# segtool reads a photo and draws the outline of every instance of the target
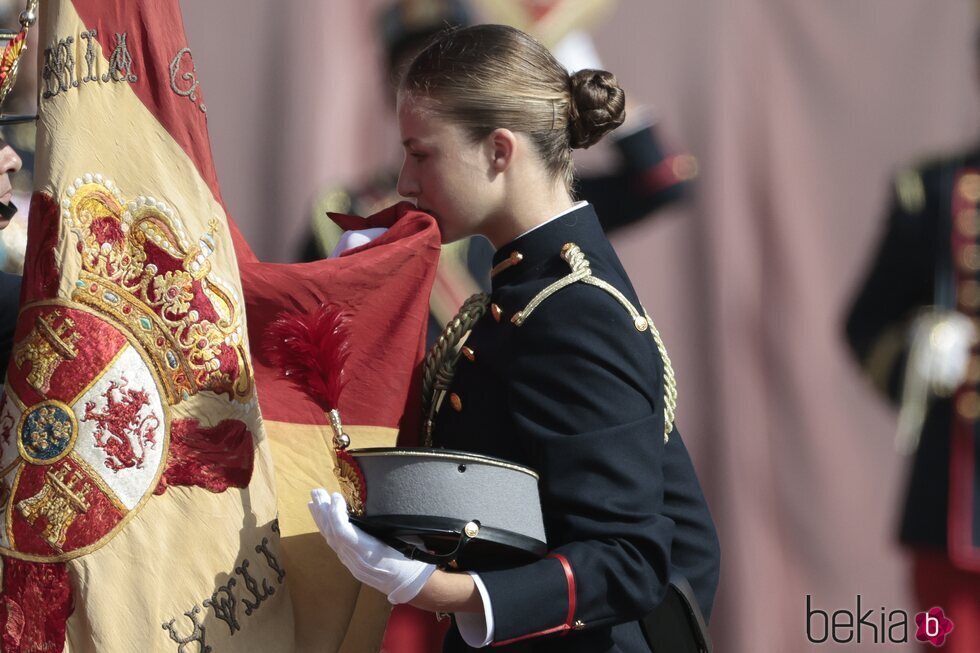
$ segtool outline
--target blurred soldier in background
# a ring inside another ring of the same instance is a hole
[[[892,204],[878,252],[849,312],[846,325],[847,340],[856,358],[880,391],[899,405],[897,448],[914,455],[900,531],[900,541],[911,550],[914,592],[920,609],[940,606],[956,627],[944,646],[955,653],[980,651],[980,436],[980,355],[977,348],[980,295],[980,149],[972,150],[900,171],[895,177]]]

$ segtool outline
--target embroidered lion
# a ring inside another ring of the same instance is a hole
[[[97,426],[94,434],[96,446],[104,450],[107,456],[105,466],[114,471],[129,468],[142,468],[147,449],[155,445],[155,434],[160,425],[159,419],[153,413],[140,417],[141,410],[149,404],[149,394],[144,390],[127,388],[128,381],[123,377],[121,385],[113,380],[102,396],[106,402],[105,409],[96,412],[96,403],[92,401],[86,402],[83,421],[94,421]]]

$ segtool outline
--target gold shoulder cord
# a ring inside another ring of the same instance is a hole
[[[665,409],[664,441],[667,442],[674,423],[677,400],[676,380],[670,359],[660,335],[648,313],[641,305],[642,315],[620,291],[607,282],[592,275],[589,263],[581,249],[573,243],[568,243],[562,247],[561,256],[571,267],[571,273],[551,284],[536,295],[525,308],[514,315],[511,321],[519,328],[543,301],[563,288],[580,281],[598,287],[613,296],[627,311],[633,320],[634,327],[640,332],[649,330],[664,363],[664,389]]]
[[[427,354],[423,364],[422,394],[423,400],[422,413],[424,417],[424,447],[432,447],[432,433],[435,414],[453,378],[461,346],[473,326],[486,311],[489,301],[489,295],[481,292],[473,295],[466,300],[455,317],[449,322],[431,350]]]

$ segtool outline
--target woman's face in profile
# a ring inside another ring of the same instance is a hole
[[[462,128],[432,111],[432,100],[417,97],[403,92],[398,96],[398,119],[405,155],[398,182],[398,192],[402,195],[414,199],[418,208],[433,215],[438,223],[444,244],[482,232],[482,225],[490,214],[490,187],[492,176],[492,156],[485,143],[472,141]]]

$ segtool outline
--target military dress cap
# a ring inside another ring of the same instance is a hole
[[[517,565],[540,558],[547,552],[546,540],[538,488],[539,475],[528,467],[497,458],[464,452],[433,448],[374,448],[349,451],[364,477],[364,514],[351,516],[352,521],[365,530],[388,541],[411,557],[458,569],[482,570]],[[427,552],[391,538],[420,537]]]

